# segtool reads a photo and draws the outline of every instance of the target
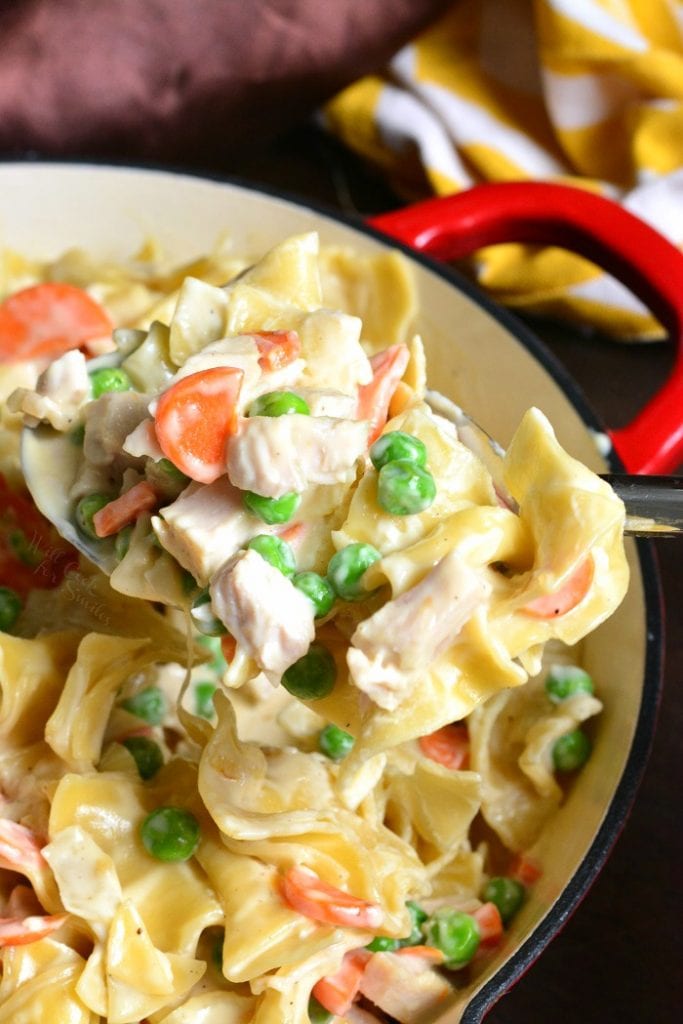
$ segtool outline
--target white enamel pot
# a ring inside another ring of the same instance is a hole
[[[683,375],[679,364],[662,391],[629,427],[612,432],[596,418],[574,382],[543,346],[515,318],[483,297],[475,288],[415,248],[442,258],[456,257],[495,241],[534,241],[563,245],[595,258],[633,288],[679,337],[682,323],[683,259],[660,236],[608,201],[561,186],[486,186],[450,200],[430,202],[378,218],[372,226],[352,223],[308,205],[224,181],[156,170],[83,164],[0,163],[0,242],[29,255],[53,258],[71,246],[81,246],[99,256],[126,259],[146,238],[155,237],[169,255],[183,261],[205,252],[227,231],[235,241],[237,251],[253,258],[289,234],[316,229],[323,243],[347,244],[365,253],[393,244],[384,234],[393,235],[411,260],[418,285],[421,312],[416,326],[425,340],[431,385],[455,400],[505,445],[528,406],[536,405],[548,415],[563,446],[595,470],[667,471],[680,457],[683,444]],[[650,746],[661,679],[662,615],[657,572],[649,543],[628,541],[633,582],[619,611],[589,638],[585,646],[585,666],[600,682],[600,694],[605,703],[592,756],[542,840],[543,874],[514,923],[498,956],[468,987],[457,992],[438,1018],[439,1024],[474,1023],[528,966],[558,931],[597,874],[628,813]],[[614,442],[607,459],[599,454],[596,435]]]

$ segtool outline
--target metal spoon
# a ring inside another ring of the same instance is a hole
[[[625,534],[650,537],[678,537],[683,531],[683,477],[606,473],[600,475],[613,489],[626,508]],[[433,411],[455,425],[459,439],[477,455],[489,469],[497,492],[510,508],[517,508],[514,499],[508,494],[502,479],[502,462],[505,452],[501,445],[492,437],[458,405],[437,391],[428,390],[425,397]]]
[[[118,564],[112,540],[99,541],[91,540],[78,531],[72,520],[72,504],[69,493],[77,472],[81,451],[67,435],[58,433],[47,426],[23,429],[21,456],[22,466],[27,486],[40,510],[54,525],[60,534],[90,561],[109,575]],[[661,537],[679,536],[683,530],[683,478],[667,476],[638,476],[623,474],[603,474],[602,478],[611,485],[626,507],[625,533],[638,536]],[[436,391],[428,391],[425,397],[432,410],[455,426],[459,437],[487,466],[498,493],[509,507],[517,509],[513,498],[508,494],[502,479],[502,459],[505,451],[493,438],[455,403]]]

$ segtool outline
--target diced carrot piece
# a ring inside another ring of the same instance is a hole
[[[235,656],[237,646],[235,638],[230,634],[225,634],[221,637],[220,642],[221,650],[226,662],[230,663]]]
[[[372,444],[380,434],[387,420],[391,399],[408,364],[410,356],[407,347],[401,343],[390,347],[374,355],[370,361],[373,372],[373,378],[368,384],[359,386],[356,418],[369,421],[370,427],[368,443]]]
[[[327,924],[375,930],[381,926],[383,918],[383,912],[380,906],[345,892],[327,883],[307,867],[293,866],[286,873],[282,882],[282,893],[285,900],[294,910],[314,920]]]
[[[0,918],[0,948],[4,947],[26,945],[45,938],[61,927],[67,918],[69,914],[59,914],[57,915],[39,915],[22,918]]]
[[[411,946],[401,947],[395,950],[395,954],[403,957],[412,956],[416,957],[422,960],[427,964],[434,965],[442,964],[445,960],[445,954],[437,948],[426,945]]]
[[[226,462],[226,443],[237,427],[236,405],[243,379],[243,371],[233,367],[216,367],[189,375],[179,380],[164,392],[158,400],[155,418],[155,427],[159,444],[164,454],[175,466],[192,479],[202,483],[211,483],[224,473]]]
[[[259,365],[264,372],[270,372],[280,369],[289,364],[299,357],[301,350],[301,344],[297,332],[292,330],[281,330],[269,332],[261,332],[253,336],[259,351]]]
[[[93,523],[95,531],[98,537],[105,538],[113,535],[126,526],[134,522],[140,515],[157,507],[160,499],[151,484],[147,481],[140,481],[117,498],[107,504],[93,516]]]
[[[482,945],[493,946],[499,943],[504,933],[502,919],[497,906],[491,902],[487,902],[473,912],[472,916],[475,920],[479,928]]]
[[[536,860],[525,853],[520,853],[514,857],[510,865],[509,871],[509,875],[523,885],[528,886],[534,884],[542,875],[543,871],[541,866]]]
[[[593,581],[594,569],[593,559],[589,555],[573,572],[559,590],[553,593],[540,596],[522,607],[521,611],[530,616],[542,619],[548,619],[561,616],[570,611],[580,603],[586,595]]]
[[[279,538],[296,547],[301,543],[308,532],[310,528],[308,523],[298,522],[290,525],[289,524],[281,530],[275,530],[276,534]]]
[[[111,334],[113,325],[108,313],[84,290],[70,284],[58,282],[47,282],[28,287],[11,295],[0,304],[0,362],[14,362],[38,358],[52,359],[71,349],[85,346],[90,342]]]
[[[463,770],[469,765],[469,738],[467,726],[457,723],[451,723],[430,734],[419,738],[418,743],[423,755],[451,770]]]
[[[311,993],[328,1012],[341,1016],[347,1012],[359,992],[361,981],[366,965],[372,954],[363,948],[346,953],[339,969],[334,975],[325,976],[316,983]]]

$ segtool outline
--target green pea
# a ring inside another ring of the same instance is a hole
[[[194,626],[200,633],[210,636],[219,636],[224,635],[227,631],[224,625],[213,612],[211,604],[211,597],[208,588],[204,588],[193,602],[190,611],[190,616]]]
[[[290,391],[275,391],[257,397],[250,405],[248,411],[248,416],[263,416],[276,417],[293,414],[310,415],[310,408],[303,398]]]
[[[330,560],[327,573],[329,581],[337,595],[344,600],[351,601],[362,599],[367,596],[367,592],[362,585],[362,578],[368,567],[381,558],[381,553],[371,545],[363,543],[353,543],[339,550]]]
[[[116,534],[114,542],[114,553],[118,561],[122,560],[129,551],[133,528],[132,524],[124,527]]]
[[[347,756],[353,747],[355,742],[354,737],[337,726],[331,723],[323,728],[320,733],[318,739],[319,750],[332,760],[340,760]]]
[[[179,483],[189,483],[189,478],[166,457],[156,461],[155,465],[160,471],[169,476]]]
[[[223,654],[221,646],[220,638],[203,635],[197,638],[197,643],[206,648],[212,656],[206,667],[214,672],[218,675],[223,675],[227,667],[227,663]]]
[[[381,952],[394,951],[400,947],[400,942],[396,939],[384,936],[376,936],[365,948],[372,952]]]
[[[325,1009],[314,996],[311,996],[308,1004],[308,1015],[310,1024],[329,1024],[334,1020],[334,1015]]]
[[[260,534],[250,539],[246,548],[254,550],[269,563],[287,577],[293,576],[296,569],[296,560],[293,549],[287,542],[276,536],[265,534]]]
[[[307,596],[315,608],[315,618],[320,618],[328,614],[334,603],[336,596],[333,588],[327,579],[312,571],[306,571],[295,574],[292,581],[295,587]]]
[[[378,470],[388,463],[400,460],[410,462],[420,467],[425,467],[427,459],[427,448],[419,438],[401,431],[391,431],[379,437],[370,448],[369,453],[373,466]]]
[[[92,493],[81,498],[76,506],[75,513],[75,517],[76,525],[82,533],[91,539],[96,540],[100,539],[97,535],[94,527],[93,518],[95,514],[112,501],[111,496],[100,493]]]
[[[200,827],[196,818],[188,811],[182,808],[167,806],[158,808],[152,812],[145,818],[140,827],[140,835],[146,850],[156,859],[166,862],[175,862],[186,861],[192,857],[196,850],[200,839]]]
[[[99,369],[91,372],[90,375],[92,395],[96,399],[109,392],[124,392],[132,389],[133,385],[131,379],[126,371],[119,367],[108,367]]]
[[[123,741],[123,745],[131,754],[135,761],[140,777],[145,780],[152,778],[163,765],[163,754],[158,744],[150,738],[139,736],[130,736]]]
[[[572,772],[582,767],[589,758],[591,751],[591,744],[587,735],[579,728],[560,737],[552,747],[552,757],[555,769],[559,772]]]
[[[155,461],[149,460],[145,466],[145,477],[161,497],[170,500],[178,496],[181,492],[190,482],[190,478],[174,465],[173,461],[163,458]]]
[[[305,655],[288,668],[284,673],[282,679],[283,686],[294,696],[304,700],[317,700],[326,696],[333,690],[336,679],[336,665],[330,652],[322,645],[313,643]]]
[[[549,671],[545,684],[546,693],[553,703],[560,703],[568,698],[580,693],[592,695],[594,691],[593,681],[589,674],[579,667],[570,665],[553,665]]]
[[[445,908],[441,908],[428,918],[422,928],[427,944],[441,950],[446,958],[445,966],[450,969],[458,969],[468,963],[476,953],[480,943],[480,933],[476,922],[470,914]]]
[[[500,914],[503,924],[507,924],[516,914],[524,902],[526,891],[523,885],[518,880],[507,877],[497,876],[491,878],[484,888],[482,895],[483,901],[494,903]]]
[[[287,523],[295,513],[301,501],[301,496],[297,493],[289,493],[277,498],[263,496],[251,491],[245,491],[242,496],[243,504],[249,512],[269,525]]]
[[[199,682],[194,686],[195,712],[198,716],[208,719],[212,719],[215,715],[215,711],[213,703],[213,696],[217,688],[215,683],[207,680]]]
[[[121,702],[121,706],[130,713],[152,725],[159,725],[162,721],[167,709],[167,703],[166,698],[162,690],[155,686],[149,686]]]
[[[402,947],[422,944],[423,940],[422,927],[428,918],[428,913],[414,901],[407,901],[406,906],[411,919],[411,933],[405,938],[400,940],[399,945]]]
[[[13,627],[21,612],[22,608],[22,602],[20,597],[13,589],[4,586],[0,586],[0,632],[8,632]]]
[[[404,516],[418,513],[429,507],[433,502],[436,495],[436,485],[431,473],[406,459],[387,463],[380,469],[377,484],[378,504],[387,512],[392,515]]]

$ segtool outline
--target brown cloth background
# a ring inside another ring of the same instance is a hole
[[[51,0],[0,0],[0,154],[15,155],[28,151],[57,156],[135,157],[198,164],[227,155],[235,148],[260,145],[309,115],[324,101],[355,78],[379,67],[429,20],[449,6],[446,0]]]

